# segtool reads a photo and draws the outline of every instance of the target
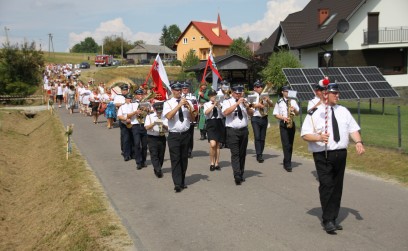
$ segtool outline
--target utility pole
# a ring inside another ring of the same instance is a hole
[[[53,37],[51,33],[48,34],[49,38],[49,55],[50,57],[50,52],[51,52],[50,48],[52,47],[52,52],[54,53],[53,41],[52,40]]]
[[[11,30],[5,26],[4,28],[6,37],[6,45],[9,46],[9,40],[7,31]]]
[[[121,32],[121,60],[123,63],[123,32]]]

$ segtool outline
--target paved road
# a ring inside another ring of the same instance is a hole
[[[234,184],[230,162],[229,149],[221,149],[221,171],[210,172],[208,158],[208,142],[198,140],[199,134],[197,130],[193,158],[189,160],[189,166],[186,179],[187,189],[180,193],[174,193],[170,170],[170,162],[167,153],[164,164],[164,177],[158,180],[155,176],[149,160],[147,169],[137,170],[134,161],[124,162],[120,154],[119,143],[119,128],[107,130],[105,120],[101,119],[102,123],[94,125],[90,117],[84,117],[78,113],[71,115],[61,107],[58,112],[64,125],[75,124],[73,139],[101,182],[110,200],[132,237],[137,250],[371,250],[408,250],[408,189],[395,184],[352,172],[346,173],[342,206],[339,219],[345,229],[334,236],[325,233],[320,224],[320,205],[318,197],[318,184],[313,162],[303,158],[295,157],[293,173],[288,173],[282,169],[282,154],[272,149],[265,149],[265,163],[260,164],[255,161],[254,146],[250,144],[247,151],[246,181],[241,187]]]

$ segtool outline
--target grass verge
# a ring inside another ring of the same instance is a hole
[[[108,203],[102,188],[82,157],[74,146],[69,161],[65,157],[65,146],[66,140],[63,127],[57,117],[51,115],[47,112],[40,112],[32,119],[28,119],[22,112],[2,110],[0,114],[0,163],[0,250],[129,250],[132,246],[132,242],[121,222]]]

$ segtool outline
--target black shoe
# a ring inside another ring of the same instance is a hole
[[[336,230],[343,230],[343,229],[342,225],[341,225],[335,221],[334,220],[334,224],[336,228]]]
[[[162,178],[163,176],[163,175],[162,171],[158,171],[154,170],[154,172],[157,178]]]
[[[288,172],[292,172],[292,168],[290,167],[284,167],[284,169]]]
[[[142,169],[142,165],[141,164],[137,164],[137,168],[136,166],[137,170],[141,170]]]
[[[219,165],[217,165],[216,167],[215,165],[215,170],[216,170],[220,171],[221,169]]]
[[[188,158],[192,158],[192,153],[190,151],[188,154]]]
[[[214,171],[215,170],[215,166],[214,165],[210,165],[210,171]]]
[[[263,157],[261,156],[263,155],[259,155],[257,156],[257,160],[259,163],[263,163],[264,161]]]
[[[131,160],[131,157],[127,156],[129,157],[124,157],[124,161],[128,161]]]
[[[235,180],[235,184],[237,185],[241,185],[242,179],[241,181],[241,177],[235,177],[234,180]]]
[[[176,185],[174,188],[175,192],[178,193],[182,191],[182,188],[180,186]]]
[[[147,167],[147,165],[144,161],[141,165],[143,167]]]
[[[324,230],[329,234],[334,234],[336,230],[336,226],[334,225],[333,221],[329,221],[325,223],[324,224]]]
[[[187,189],[188,187],[188,186],[184,184],[180,187],[182,187],[182,189]]]
[[[244,177],[241,177],[241,182],[245,182],[246,181]]]

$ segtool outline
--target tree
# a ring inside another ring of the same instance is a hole
[[[184,58],[184,62],[183,60],[182,65],[183,69],[186,69],[196,65],[200,62],[200,59],[196,55],[193,49],[191,49],[185,54]]]
[[[174,24],[167,27],[165,24],[162,29],[162,34],[159,40],[160,44],[160,45],[164,45],[169,48],[173,48],[174,44],[181,34],[181,32],[178,26]]]
[[[79,43],[74,45],[70,51],[70,52],[77,53],[97,53],[99,49],[99,46],[92,37],[88,37],[83,41],[82,41]]]
[[[33,94],[35,91],[42,78],[42,70],[44,66],[44,59],[42,50],[37,52],[35,42],[30,43],[26,42],[20,46],[17,44],[13,45],[3,44],[3,48],[0,52],[0,94],[21,94],[26,95]]]
[[[122,37],[116,36],[106,36],[103,40],[104,51],[103,53],[105,54],[117,56],[121,57],[122,48],[122,44],[123,46],[123,52],[124,54],[128,51],[132,49],[134,46],[128,41],[123,40]]]
[[[287,50],[282,50],[272,54],[268,61],[267,66],[262,70],[261,74],[265,82],[270,82],[274,84],[275,89],[279,89],[287,83],[286,77],[283,73],[282,68],[301,68],[302,66],[299,60],[295,56],[294,54]]]
[[[233,41],[231,45],[230,46],[230,53],[232,54],[236,54],[246,58],[252,58],[252,52],[248,47],[244,39],[240,37],[241,38],[235,39],[233,39]]]

